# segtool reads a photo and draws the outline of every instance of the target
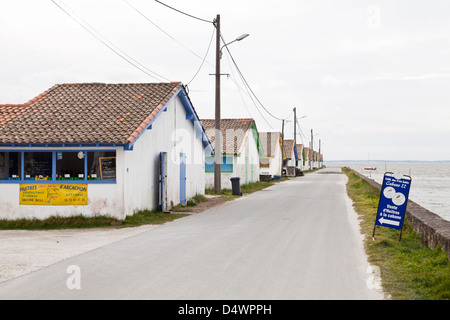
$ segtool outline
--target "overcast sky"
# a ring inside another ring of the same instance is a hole
[[[222,35],[227,43],[244,33],[251,34],[245,40],[228,45],[230,52],[250,88],[246,87],[225,48],[221,59],[222,75],[222,118],[255,118],[259,131],[281,131],[282,119],[288,116],[285,128],[287,138],[293,138],[293,107],[298,111],[299,123],[297,141],[308,145],[313,131],[315,150],[320,144],[326,160],[450,160],[450,2],[446,0],[397,0],[393,1],[335,0],[282,0],[278,1],[256,0],[160,0],[164,3],[201,19],[211,21],[220,13]],[[188,85],[190,97],[200,118],[214,118],[215,41],[208,50],[214,29],[213,24],[186,16],[152,0],[0,0],[0,104],[24,103],[56,84],[88,82],[123,83],[181,81]]]

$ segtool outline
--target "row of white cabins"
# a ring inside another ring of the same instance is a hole
[[[171,83],[117,84],[89,83],[56,85],[24,104],[0,104],[0,219],[36,218],[41,219],[56,215],[64,217],[81,214],[87,216],[107,215],[122,219],[139,210],[169,210],[175,205],[184,203],[214,185],[214,120],[204,120],[199,118],[183,85],[178,82]],[[321,166],[322,156],[291,140],[283,141],[279,132],[258,132],[254,119],[221,119],[221,138],[223,142],[221,172],[222,189],[231,189],[231,177],[239,177],[241,185],[258,181],[263,177],[278,179],[282,176],[282,167],[296,167],[302,171]]]

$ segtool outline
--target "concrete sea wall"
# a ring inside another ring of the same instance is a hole
[[[446,252],[449,259],[450,259],[450,221],[446,220],[434,213],[422,207],[416,203],[410,200],[408,200],[407,208],[405,217],[411,226],[424,242],[426,242],[429,248],[433,249],[438,245]],[[356,175],[381,191],[381,185],[375,181],[353,170]]]

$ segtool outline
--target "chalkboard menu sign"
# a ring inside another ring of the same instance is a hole
[[[99,158],[100,172],[101,180],[116,180],[116,157],[101,157]]]

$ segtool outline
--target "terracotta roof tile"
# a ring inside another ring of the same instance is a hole
[[[291,159],[295,157],[294,150],[294,140],[284,140],[283,147],[284,145],[284,150],[287,158],[291,158]]]
[[[304,148],[303,144],[297,144],[297,154],[299,155],[303,152],[303,148]],[[300,159],[300,156],[299,157]]]
[[[309,160],[311,159],[310,156],[310,148],[306,147],[303,148],[305,156],[305,160]]]
[[[56,85],[42,94],[22,105],[0,105],[0,143],[113,143],[122,144],[134,141],[139,134],[150,122],[159,111],[176,93],[181,87],[182,83],[152,83],[130,84],[81,83],[83,84],[62,84]]]
[[[241,150],[242,145],[245,141],[245,137],[248,130],[252,128],[255,119],[245,118],[241,119],[221,119],[220,124],[220,130],[222,134],[222,138],[223,142],[222,147],[223,149],[223,153],[232,154],[239,154]],[[215,119],[201,119],[201,123],[213,148],[215,148]]]
[[[276,155],[277,145],[279,145],[281,136],[281,132],[259,132],[259,137],[264,155],[267,157],[272,157]],[[269,149],[270,146],[270,151]]]
[[[14,105],[10,104],[6,104],[4,105],[0,105],[0,126],[12,120],[30,108],[28,105],[22,104]]]

